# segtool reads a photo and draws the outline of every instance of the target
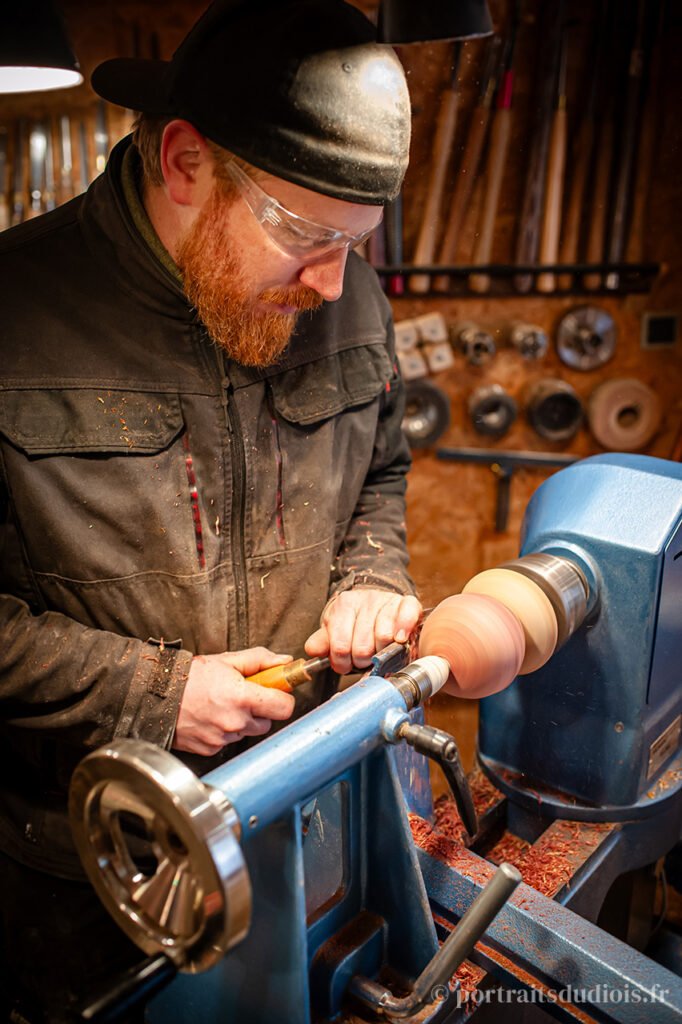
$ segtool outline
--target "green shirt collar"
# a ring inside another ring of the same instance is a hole
[[[138,231],[156,258],[181,284],[182,276],[178,267],[167,250],[161,242],[148,216],[143,204],[140,191],[141,168],[136,147],[131,144],[127,149],[123,157],[121,172],[122,189],[132,219]]]

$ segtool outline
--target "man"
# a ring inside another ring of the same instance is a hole
[[[116,146],[105,172],[83,197],[4,236],[1,248],[4,326],[0,381],[1,723],[0,835],[6,1004],[16,1019],[67,1021],[82,991],[115,973],[133,954],[94,902],[72,846],[64,808],[70,773],[87,750],[120,736],[141,737],[187,755],[201,773],[294,714],[294,698],[244,681],[243,677],[301,654],[329,655],[336,674],[367,665],[376,648],[407,637],[421,613],[405,568],[404,480],[410,459],[401,433],[402,391],[393,351],[390,312],[369,266],[351,251],[380,221],[383,204],[397,193],[407,164],[410,107],[402,70],[393,53],[374,44],[371,24],[342,0],[236,0],[214,3],[169,62],[112,60],[96,70],[92,84],[105,98],[143,112],[134,138]],[[296,694],[296,715],[332,693],[333,680],[320,678]]]

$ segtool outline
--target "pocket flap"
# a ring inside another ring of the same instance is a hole
[[[308,425],[331,417],[348,408],[365,404],[374,399],[385,390],[393,375],[390,358],[383,344],[371,344],[348,349],[292,369],[270,380],[276,409],[283,418],[297,424]]]
[[[32,455],[66,452],[158,452],[167,447],[183,428],[183,418],[178,394],[87,389],[23,389],[0,391],[0,432],[17,447]]]

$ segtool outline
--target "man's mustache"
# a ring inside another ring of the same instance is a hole
[[[268,302],[280,305],[293,307],[301,311],[318,309],[322,302],[322,296],[314,290],[303,285],[298,285],[291,287],[278,287],[269,289],[263,292],[260,297],[262,301]]]

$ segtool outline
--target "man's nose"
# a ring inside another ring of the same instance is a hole
[[[348,250],[344,248],[330,253],[322,259],[304,266],[299,275],[300,282],[316,291],[327,301],[334,301],[341,297],[343,286],[343,282]]]

